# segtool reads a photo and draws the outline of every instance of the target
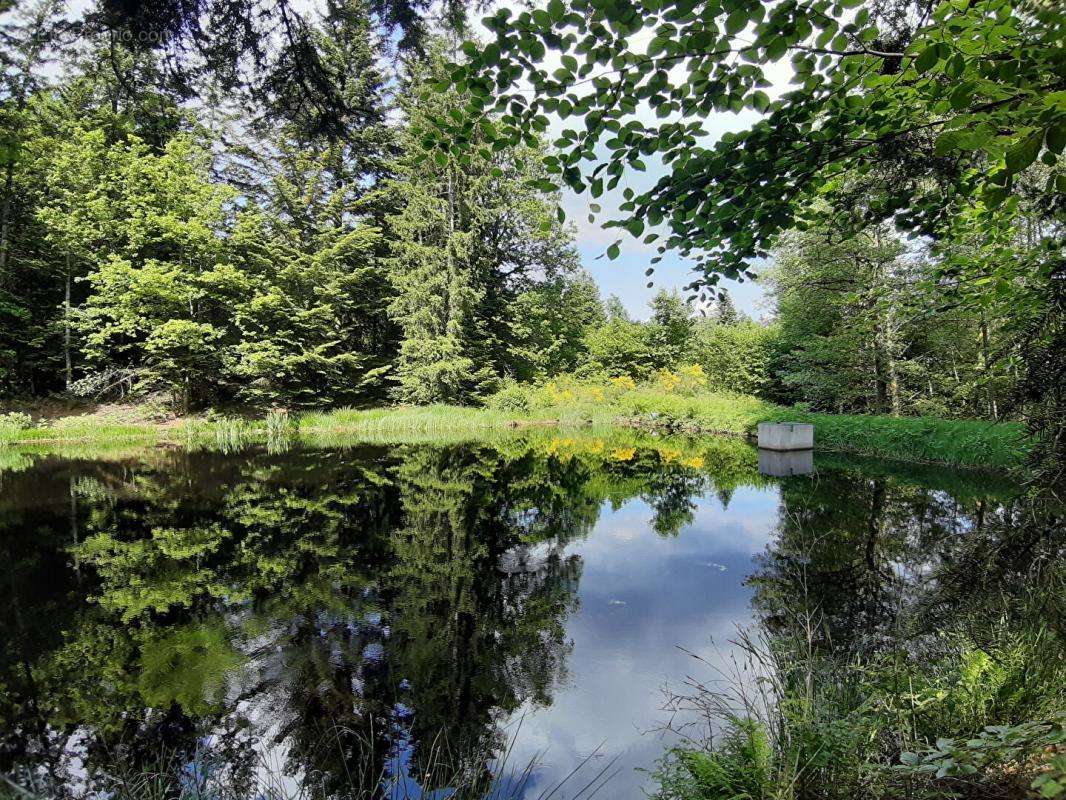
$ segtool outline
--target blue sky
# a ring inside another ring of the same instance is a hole
[[[648,302],[661,288],[678,289],[693,280],[688,265],[678,256],[668,253],[656,267],[656,272],[651,279],[645,277],[644,272],[652,255],[635,248],[623,251],[617,260],[609,261],[605,256],[598,259],[605,247],[587,237],[579,237],[577,242],[583,265],[596,281],[605,300],[612,293],[621,299],[629,312],[635,319],[646,319],[649,315]],[[764,292],[757,283],[746,281],[742,284],[726,280],[722,285],[728,290],[735,306],[757,320],[766,314]],[[646,288],[647,281],[654,279],[655,288]]]
[[[648,278],[644,273],[657,251],[658,242],[648,245],[616,228],[603,229],[599,223],[619,216],[617,206],[622,200],[622,191],[627,185],[638,193],[650,187],[669,170],[656,158],[646,157],[647,170],[643,172],[629,170],[618,188],[594,200],[588,195],[577,195],[568,189],[563,192],[562,203],[568,218],[576,227],[576,243],[584,266],[597,282],[604,298],[613,293],[622,300],[632,316],[642,319],[649,315],[648,302],[661,288],[679,289],[693,280],[689,263],[676,253],[667,252],[651,278],[655,285],[647,289]],[[712,146],[725,132],[745,130],[762,116],[754,110],[747,109],[739,113],[718,113],[701,120],[706,136],[702,146]],[[729,291],[737,307],[756,320],[762,317],[769,311],[762,287],[750,281],[740,282],[726,280],[720,285]],[[772,85],[767,91],[773,98],[786,89],[791,73],[788,64],[773,64],[764,70]],[[641,105],[635,117],[650,126],[675,119],[658,120],[650,107]],[[574,123],[555,120],[548,130],[549,142]],[[609,245],[621,237],[620,256],[611,262],[603,255]],[[589,202],[599,203],[603,210],[595,222],[588,222]],[[660,228],[652,229],[665,233],[665,227]],[[675,79],[684,80],[680,73]]]
[[[576,244],[581,256],[582,265],[595,279],[604,298],[612,294],[618,296],[634,318],[643,319],[649,315],[648,302],[662,288],[679,289],[693,280],[690,263],[671,250],[666,253],[650,278],[644,274],[656,252],[657,242],[649,245],[616,228],[602,229],[599,223],[610,218],[620,197],[620,190],[594,201],[587,195],[578,195],[567,189],[562,199],[568,219],[576,225]],[[763,290],[759,285],[750,281],[723,281],[722,286],[728,290],[736,306],[754,319],[762,317],[767,311]],[[662,164],[650,165],[647,172],[626,174],[627,185],[639,190],[654,182],[666,171]],[[750,124],[752,115],[726,114],[706,127],[717,128],[711,142],[728,129]],[[621,237],[620,256],[611,262],[604,254],[608,245]],[[604,210],[593,224],[588,221],[588,202],[598,202]],[[654,288],[646,288],[649,280],[654,282]]]

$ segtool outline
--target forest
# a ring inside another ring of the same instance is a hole
[[[487,17],[484,51],[472,41],[470,9],[403,8],[337,0],[302,15],[281,2],[264,15],[237,3],[226,33],[224,4],[206,4],[200,19],[168,2],[136,10],[106,1],[78,16],[59,1],[17,3],[3,18],[3,193],[0,217],[0,392],[12,401],[58,396],[89,401],[160,397],[180,413],[215,408],[311,408],[409,403],[479,404],[497,392],[566,375],[593,381],[626,376],[638,381],[698,364],[709,391],[731,391],[816,411],[1025,421],[1061,449],[1063,144],[1062,50],[1040,45],[1062,34],[1061,14],[1039,4],[1000,2],[926,7],[902,2],[862,7],[853,23],[823,27],[815,47],[799,41],[822,4],[789,4],[769,16],[740,5],[727,16],[722,42],[749,24],[761,33],[739,68],[696,52],[714,38],[682,3],[643,16],[625,3],[596,11],[635,30],[666,18],[645,57],[627,56],[619,23],[582,25],[562,10]],[[652,155],[674,168],[645,196],[626,189],[618,209],[631,217],[603,222],[650,242],[669,226],[661,252],[680,251],[693,270],[692,296],[661,290],[643,320],[633,320],[617,297],[602,298],[574,246],[575,227],[560,210],[561,187],[587,193],[590,220],[601,210],[594,198]],[[820,170],[759,150],[810,127],[818,103],[845,140],[863,143],[866,130],[882,124],[884,142],[826,156]],[[878,54],[874,34],[906,53],[965,22],[1020,66],[993,72],[969,49],[938,42],[903,61]],[[745,108],[765,112],[758,125],[708,148],[669,115],[706,116]],[[728,222],[670,192],[698,162],[715,187],[704,202],[737,210]],[[750,320],[730,302],[728,279],[757,277],[771,302],[763,319]],[[770,102],[761,66],[791,53],[799,87]],[[618,70],[627,95],[579,94],[600,64]],[[658,64],[685,61],[707,88],[701,99]],[[770,175],[804,172],[785,208],[758,169]],[[547,116],[584,118],[587,131],[549,132]],[[522,75],[543,96],[532,104],[506,92]],[[550,43],[566,65],[550,75],[534,59]],[[632,117],[639,100],[668,120],[657,128]],[[881,120],[906,104],[910,112],[892,131]],[[867,71],[906,77],[890,90]],[[857,77],[838,87],[834,58]],[[572,165],[587,157],[597,166],[582,178]],[[855,55],[842,41],[864,41]]]
[[[670,800],[991,800],[1066,797],[1066,168],[1066,9],[1048,0],[305,0],[0,0],[0,554],[0,799],[371,800],[587,797]],[[765,422],[814,424],[814,449],[771,453],[749,441]]]

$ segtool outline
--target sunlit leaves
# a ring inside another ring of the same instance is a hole
[[[1007,150],[1005,160],[1007,168],[1011,173],[1016,173],[1025,169],[1035,161],[1039,153],[1044,136],[1042,131],[1038,129],[1029,130]]]
[[[545,128],[551,114],[579,122],[558,141],[558,168],[551,171],[568,187],[597,197],[621,185],[653,155],[670,168],[670,175],[624,202],[618,227],[637,229],[631,219],[670,228],[662,246],[695,258],[706,275],[739,273],[768,250],[777,234],[796,222],[796,208],[832,189],[834,177],[846,168],[861,176],[888,163],[905,163],[916,177],[931,174],[919,160],[947,159],[933,171],[939,180],[954,183],[948,194],[979,192],[991,197],[1010,191],[1011,177],[1039,160],[1051,165],[1063,147],[1064,103],[1047,102],[1062,65],[1055,66],[1054,45],[1063,28],[1063,13],[1043,8],[1025,17],[1016,11],[1021,0],[997,0],[975,5],[944,2],[919,29],[901,38],[881,32],[882,22],[863,1],[804,0],[772,6],[711,1],[697,10],[691,0],[648,0],[639,6],[610,0],[554,0],[547,11],[522,12],[514,21],[498,14],[486,22],[500,50],[499,63],[474,55],[469,70],[489,77],[495,85],[511,87],[519,77],[533,87],[536,98],[526,104],[520,91],[503,91],[496,104],[514,132]],[[926,231],[947,213],[948,204],[915,194],[916,181],[907,181],[863,205],[865,216],[895,216],[897,223]],[[738,113],[747,107],[765,116],[756,126],[710,144],[702,136],[700,120],[721,112]],[[764,66],[788,58],[794,71],[791,90],[778,101],[771,100]],[[531,40],[558,54],[558,59],[527,59]]]

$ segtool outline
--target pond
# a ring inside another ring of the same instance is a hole
[[[817,455],[810,474],[774,478],[760,472],[757,451],[738,440],[672,440],[632,435],[535,431],[484,442],[381,445],[252,444],[235,448],[157,448],[94,454],[7,453],[0,480],[0,770],[39,796],[147,796],[150,780],[157,796],[284,797],[447,796],[449,787],[535,799],[563,783],[556,797],[602,796],[642,798],[665,747],[699,731],[700,720],[665,710],[671,691],[739,665],[736,631],[807,605],[818,608],[834,647],[864,646],[889,630],[903,606],[917,602],[971,534],[1010,507],[1017,489],[1005,480]]]

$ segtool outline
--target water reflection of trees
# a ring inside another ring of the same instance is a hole
[[[845,656],[901,647],[912,650],[924,643],[922,637],[956,626],[983,625],[1006,614],[1044,621],[1056,619],[1050,605],[1063,595],[1053,587],[1061,579],[1064,548],[1061,507],[1038,495],[1018,494],[991,500],[987,495],[937,489],[883,475],[872,477],[857,471],[838,470],[831,479],[786,478],[782,482],[779,521],[775,537],[758,562],[751,580],[756,589],[754,603],[771,634],[790,634],[814,621],[815,646]]]
[[[0,590],[11,602],[0,607],[0,768],[36,785],[40,794],[75,795],[156,771],[172,781],[213,780],[235,797],[259,792],[267,770],[302,783],[310,796],[376,795],[383,777],[428,786],[465,784],[475,792],[491,781],[490,762],[506,741],[505,720],[523,708],[549,704],[567,669],[566,620],[575,608],[582,564],[565,546],[593,528],[602,506],[640,497],[651,510],[650,528],[670,536],[692,521],[696,497],[713,489],[724,505],[738,486],[761,483],[750,451],[738,444],[717,443],[693,454],[664,441],[647,448],[551,440],[545,443],[455,447],[429,446],[229,455],[160,451],[149,460],[96,462],[50,460],[6,477],[0,515]],[[823,644],[846,653],[877,647],[924,613],[935,616],[971,597],[976,575],[991,588],[1051,560],[1051,526],[1040,535],[1020,502],[1001,504],[862,471],[839,470],[783,480],[778,534],[757,565],[755,603],[772,628],[785,631],[804,610],[818,615]]]
[[[267,768],[301,780],[314,796],[340,796],[362,786],[372,796],[383,775],[433,786],[464,782],[473,788],[490,782],[489,762],[505,742],[504,719],[524,707],[548,704],[566,669],[565,621],[575,606],[582,563],[564,545],[591,530],[604,500],[643,496],[652,506],[662,532],[677,532],[705,480],[688,468],[643,455],[612,461],[564,456],[549,449],[413,446],[390,450],[304,451],[240,456],[177,452],[157,454],[151,462],[48,462],[7,479],[0,523],[6,562],[3,591],[14,602],[2,612],[0,679],[0,769],[57,796],[132,786],[143,773],[167,775],[174,793],[190,776],[224,785],[233,796],[252,791]],[[267,750],[284,760],[264,765]]]

